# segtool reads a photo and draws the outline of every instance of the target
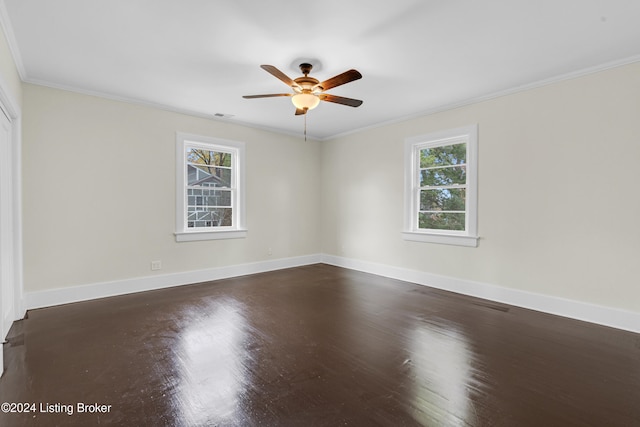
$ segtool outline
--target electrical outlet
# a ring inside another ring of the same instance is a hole
[[[273,254],[273,251],[271,247],[270,246],[267,250],[267,255],[270,256]]]
[[[156,260],[151,262],[151,269],[152,271],[159,270],[162,268],[162,263],[160,260]]]

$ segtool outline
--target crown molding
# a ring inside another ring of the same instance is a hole
[[[181,108],[154,102],[97,91],[84,89],[37,79],[30,79],[24,67],[5,4],[5,0],[0,0],[0,22],[20,77],[23,82],[112,100],[150,107],[166,111],[228,123],[232,123],[250,128],[296,137],[301,137],[298,133],[286,131],[278,128],[250,123],[245,121],[217,117],[213,114],[204,113],[199,111]],[[439,113],[505,96],[510,95],[577,78],[633,63],[640,62],[640,54],[616,60],[570,72],[518,86],[439,106],[389,120],[379,122],[373,125],[360,127],[349,131],[323,137],[306,136],[313,141],[329,141],[362,132],[411,120],[417,118]]]
[[[18,73],[21,80],[24,81],[27,79],[27,75],[15,37],[13,29],[4,0],[0,0],[0,25],[4,34],[10,51]]]
[[[510,95],[577,78],[619,67],[635,63],[640,61],[640,55],[633,56],[609,62],[540,80],[522,85],[464,100],[421,111],[416,113],[385,121],[327,137],[321,139],[321,141],[337,139],[357,133],[399,123],[418,118],[451,110],[505,96]]]
[[[27,78],[23,80],[26,83],[79,94],[96,97],[129,104],[147,107],[156,109],[205,119],[229,124],[233,124],[245,127],[293,137],[300,137],[303,135],[293,132],[289,132],[273,127],[258,125],[240,120],[221,117],[215,115],[192,110],[135,98],[111,94],[110,93],[79,88],[72,86],[54,83],[44,80]],[[321,139],[307,135],[307,140],[320,141]]]

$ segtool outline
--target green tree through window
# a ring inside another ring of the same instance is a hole
[[[412,136],[405,139],[404,152],[405,177],[404,182],[404,204],[403,239],[411,241],[477,247],[477,197],[478,125],[472,125],[457,128],[437,131],[427,134]]]
[[[449,145],[420,149],[419,169],[420,189],[419,198],[418,229],[459,230],[465,230],[466,173],[466,143]]]

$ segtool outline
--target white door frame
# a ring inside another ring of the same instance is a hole
[[[3,245],[0,262],[3,269],[0,273],[0,342],[3,342],[13,321],[24,318],[23,283],[22,232],[21,191],[21,111],[19,106],[7,90],[7,84],[0,75],[0,113],[8,118],[10,127],[10,140],[8,146],[0,147],[0,151],[4,158],[2,162],[1,179],[8,182],[1,183],[3,189],[0,193],[1,216],[0,223]],[[2,286],[10,286],[5,293],[9,295],[9,301],[2,301]],[[3,370],[3,352],[0,347],[0,375]]]

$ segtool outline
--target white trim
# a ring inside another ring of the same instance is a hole
[[[0,73],[0,108],[4,109],[12,121],[21,117],[21,110],[18,103],[14,100],[12,96],[7,89],[9,85],[7,83],[3,76]]]
[[[450,234],[443,234],[418,232],[402,231],[403,240],[427,243],[446,244],[470,247],[477,247],[479,237],[475,236],[458,235]]]
[[[10,127],[10,140],[7,149],[9,156],[8,162],[9,170],[5,177],[9,182],[9,195],[10,199],[8,213],[8,222],[11,228],[10,243],[10,252],[7,256],[9,265],[7,278],[13,285],[11,292],[12,300],[6,313],[4,309],[6,303],[0,297],[0,342],[4,341],[13,321],[21,319],[25,314],[23,288],[23,262],[22,239],[22,177],[21,166],[22,138],[21,132],[22,126],[21,122],[22,118],[20,107],[8,90],[8,86],[4,78],[0,74],[0,114],[7,117]],[[4,363],[2,349],[0,345],[0,375],[4,374]],[[4,4],[0,2],[0,15],[2,15]]]
[[[324,137],[307,136],[308,140],[321,141],[328,141],[361,132],[395,124],[421,117],[439,113],[509,95],[584,76],[635,63],[640,61],[640,54],[630,57],[567,73],[530,83],[453,103],[447,104],[389,120],[379,122],[375,124]],[[287,131],[268,126],[259,125],[235,119],[231,120],[192,110],[184,109],[163,104],[129,97],[119,96],[99,91],[84,89],[37,79],[31,79],[25,76],[21,79],[26,83],[92,96],[138,105],[156,108],[162,110],[229,123],[233,123],[247,127],[290,136],[300,137],[299,133]]]
[[[176,203],[175,230],[174,234],[177,242],[182,242],[225,239],[245,238],[247,234],[246,221],[246,156],[245,143],[231,140],[197,135],[181,132],[176,132]],[[233,226],[216,229],[209,228],[203,229],[188,229],[185,213],[187,196],[185,191],[187,182],[186,171],[186,153],[185,148],[187,144],[213,150],[223,151],[233,153],[231,171],[232,169],[231,185],[234,189],[232,202],[233,212]]]
[[[13,320],[18,320],[23,318],[26,310],[24,303],[23,292],[23,262],[22,239],[22,118],[22,113],[19,105],[7,89],[8,85],[2,75],[0,75],[0,107],[8,117],[11,123],[12,129],[11,161],[12,174],[11,178],[12,186],[12,201],[13,245],[13,279],[15,283],[14,294]]]
[[[219,231],[204,232],[200,231],[188,232],[175,232],[174,234],[177,242],[197,241],[212,240],[234,239],[239,238],[246,238],[248,230],[244,229],[239,230]]]
[[[368,273],[421,285],[560,316],[633,332],[640,333],[640,313],[530,292],[507,288],[495,285],[370,262],[352,259],[326,254],[315,254],[310,255],[200,270],[98,283],[43,291],[29,292],[25,294],[26,308],[33,309],[114,296],[167,288],[290,268],[321,263]]]
[[[424,110],[389,120],[378,122],[374,124],[323,137],[315,137],[307,134],[307,139],[320,142],[333,140],[354,134],[387,126],[438,113],[526,91],[604,71],[622,66],[640,62],[640,54],[630,57],[567,73],[530,83],[498,91],[452,103]],[[144,106],[166,111],[223,122],[230,123],[283,135],[299,137],[299,133],[235,119],[223,118],[210,114],[130,97],[116,95],[104,92],[71,86],[27,77],[26,73],[21,75],[23,82],[36,85],[122,102],[130,104]]]
[[[640,61],[640,55],[634,55],[634,56],[612,61],[606,63],[559,75],[518,86],[505,89],[456,102],[424,110],[393,119],[378,122],[372,125],[362,127],[319,139],[321,141],[336,139],[345,137],[350,135],[412,120],[418,118],[452,110],[466,106],[514,94],[581,77],[619,67],[632,64]]]
[[[478,124],[438,131],[427,134],[414,136],[406,138],[404,144],[404,222],[402,235],[403,239],[418,242],[445,244],[473,247],[477,247],[477,227],[478,205],[477,195],[478,187]],[[431,147],[464,143],[466,144],[466,195],[465,230],[460,231],[450,230],[430,230],[418,228],[419,192],[419,167],[418,163],[420,150]]]
[[[141,277],[121,280],[83,285],[42,291],[26,292],[26,304],[28,309],[33,309],[65,304],[95,299],[192,284],[235,277],[320,263],[321,254],[303,256],[227,266],[223,267],[152,276]]]
[[[24,83],[66,91],[83,95],[101,98],[105,99],[129,104],[152,108],[164,111],[221,122],[237,125],[244,127],[261,130],[281,135],[300,137],[300,133],[281,129],[269,126],[252,123],[234,118],[226,117],[221,117],[214,114],[183,108],[146,100],[112,94],[105,92],[80,88],[68,85],[50,82],[45,80],[27,78],[23,78]],[[313,141],[321,141],[322,139],[309,135],[306,138]]]
[[[27,77],[26,71],[23,64],[21,56],[9,16],[4,0],[0,0],[0,25],[3,31],[11,54],[17,71],[21,80],[25,81]]]
[[[364,261],[323,254],[322,262],[327,264],[400,280],[462,294],[533,310],[633,332],[640,333],[640,313],[621,309],[612,308],[584,302],[508,288],[492,284],[439,275]]]

